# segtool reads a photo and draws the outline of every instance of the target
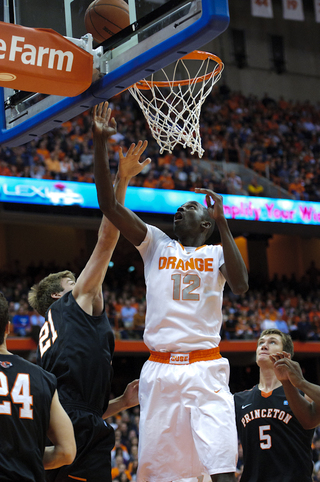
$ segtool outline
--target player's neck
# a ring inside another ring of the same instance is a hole
[[[263,392],[268,393],[272,391],[281,386],[281,383],[277,378],[274,373],[274,372],[273,368],[266,368],[264,369],[260,368],[260,378],[258,388]]]
[[[196,247],[196,248],[204,245],[205,244],[206,244],[205,238],[201,235],[195,236],[191,234],[177,239],[182,246],[187,247]]]
[[[11,354],[7,349],[6,345],[2,344],[4,345],[0,345],[0,354],[4,354],[5,355],[10,354],[11,356],[12,352]]]
[[[11,356],[12,352],[11,354],[7,349],[6,338],[7,340],[7,333],[5,333],[4,340],[2,344],[0,346],[0,354],[8,355],[9,353]]]

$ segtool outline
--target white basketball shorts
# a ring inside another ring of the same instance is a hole
[[[188,365],[173,365],[155,362],[148,360],[144,365],[141,372],[139,386],[140,412],[139,439],[139,457],[137,482],[171,482],[182,478],[197,477],[203,474],[215,474],[235,472],[238,448],[233,397],[229,389],[229,361],[223,358],[213,360],[196,362]]]

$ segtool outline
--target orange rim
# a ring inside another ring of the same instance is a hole
[[[154,86],[160,87],[183,86],[191,84],[189,83],[194,81],[197,83],[208,80],[212,76],[212,72],[209,72],[208,74],[198,77],[191,79],[180,80],[174,81],[147,81],[143,79],[133,85],[140,90],[148,90]],[[205,60],[209,58],[217,63],[217,66],[213,73],[216,77],[223,69],[224,65],[220,58],[215,55],[211,53],[196,50],[184,56],[179,60]]]

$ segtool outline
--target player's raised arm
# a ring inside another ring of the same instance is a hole
[[[90,314],[99,315],[103,309],[104,302],[101,289],[102,283],[105,277],[109,263],[119,237],[119,231],[104,215],[103,217],[98,235],[98,240],[95,248],[88,262],[79,277],[73,290],[73,294],[77,302],[83,310]],[[126,191],[130,180],[133,176],[137,175],[149,161],[139,162],[140,157],[148,145],[146,140],[143,144],[140,140],[137,145],[132,144],[125,157],[120,148],[120,160],[114,188],[116,203],[124,204]],[[108,163],[107,139],[116,133],[116,124],[114,119],[110,119],[111,112],[107,103],[99,106],[98,113],[94,113],[93,122],[93,128],[94,132],[102,132],[106,142],[104,154],[105,161]]]
[[[115,119],[110,119],[112,110],[108,107],[108,103],[103,103],[94,107],[93,120],[94,158],[94,172],[98,198],[99,206],[104,215],[114,224],[126,238],[136,246],[140,245],[144,239],[147,231],[147,228],[144,222],[130,210],[124,207],[118,202],[114,193],[111,177],[107,152],[107,146],[109,123],[109,119],[111,125],[115,125]],[[124,156],[120,156],[120,164],[117,178],[121,180],[126,178],[126,170],[122,168],[126,162]],[[147,145],[139,142],[135,148],[133,153],[139,159]],[[141,169],[151,160],[147,159],[141,165]]]
[[[222,265],[221,270],[229,285],[234,294],[242,294],[248,290],[248,272],[240,252],[236,244],[229,228],[228,223],[224,215],[222,196],[210,190],[200,188],[196,188],[194,192],[205,194],[209,213],[211,217],[215,222],[219,230],[223,249],[225,263]]]
[[[281,352],[271,356],[270,357],[274,365],[274,370],[277,377],[281,382],[287,398],[290,407],[301,424],[306,429],[312,429],[320,424],[320,388],[319,386],[309,382],[304,378],[301,368],[298,362],[291,360],[287,353]],[[300,390],[306,395],[305,397],[298,391]]]

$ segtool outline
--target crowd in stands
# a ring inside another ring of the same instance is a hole
[[[126,151],[132,142],[148,139],[149,145],[145,153],[152,161],[137,178],[132,180],[132,184],[138,186],[167,189],[192,190],[196,187],[209,187],[219,193],[259,195],[263,196],[263,188],[258,178],[263,176],[284,189],[296,199],[320,201],[320,102],[314,105],[307,101],[303,102],[288,101],[283,98],[276,100],[266,94],[260,99],[253,95],[245,96],[239,92],[233,92],[223,83],[209,95],[202,108],[201,117],[201,131],[202,145],[205,150],[206,167],[187,149],[175,149],[172,154],[166,153],[160,156],[158,147],[150,132],[139,106],[128,91],[112,98],[110,105],[118,126],[118,133],[111,138],[109,147],[111,168],[114,173],[117,167],[120,146]],[[93,183],[93,152],[90,113],[87,111],[46,135],[23,146],[12,148],[0,147],[0,175],[87,182]],[[241,177],[234,172],[215,172],[211,160],[238,163],[255,171],[251,181],[244,186]]]
[[[258,338],[262,330],[274,327],[291,335],[294,340],[307,341],[320,341],[320,269],[312,261],[304,276],[298,281],[293,274],[289,279],[285,276],[279,277],[275,275],[272,280],[262,285],[256,280],[251,281],[249,291],[241,296],[234,296],[226,284],[223,302],[223,321],[221,336],[223,340],[250,340]],[[126,280],[121,273],[121,283],[117,277],[116,273],[109,270],[108,277],[108,284],[104,284],[104,295],[107,313],[114,330],[116,338],[141,340],[143,335],[146,308],[145,295],[145,285],[143,279],[134,278],[135,273],[128,272]],[[0,289],[9,301],[10,313],[12,321],[12,334],[16,336],[32,336],[36,339],[44,319],[32,311],[27,300],[28,288],[47,274],[64,269],[52,264],[44,266],[41,262],[39,266],[31,265],[25,270],[21,270],[18,265],[1,274]],[[73,265],[68,267],[77,274],[77,270]]]
[[[111,453],[112,470],[111,473],[113,482],[121,482],[136,481],[138,462],[138,449],[139,427],[139,407],[136,407],[130,410],[122,412],[116,416],[111,417],[106,421],[112,425],[115,431],[115,445]]]

